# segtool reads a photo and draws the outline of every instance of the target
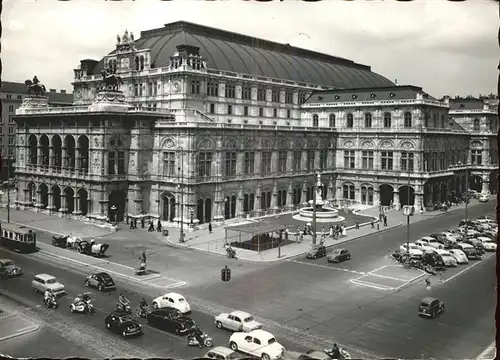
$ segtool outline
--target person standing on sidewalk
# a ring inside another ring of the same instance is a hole
[[[388,226],[387,223],[387,215],[384,215],[384,226],[387,227]]]
[[[359,230],[360,226],[359,228],[359,222],[357,219],[355,225],[356,230]]]
[[[209,233],[211,234],[213,229],[212,230],[212,226],[211,221],[208,226]]]
[[[371,222],[371,228],[374,228],[374,220],[372,217]]]

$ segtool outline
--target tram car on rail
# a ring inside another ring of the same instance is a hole
[[[5,222],[0,222],[0,246],[4,247],[17,252],[24,253],[31,253],[37,251],[36,240],[36,233],[31,229],[27,227]]]

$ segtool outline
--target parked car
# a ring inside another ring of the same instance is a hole
[[[318,259],[318,258],[326,256],[326,247],[323,245],[313,245],[311,249],[306,253],[306,258],[309,259]]]
[[[408,253],[408,244],[409,246],[409,251],[410,257],[415,258],[421,258],[423,254],[423,252],[420,247],[413,243],[409,243],[409,244],[406,243],[400,246],[401,253]]]
[[[484,254],[485,251],[484,246],[482,242],[476,238],[468,238],[468,239],[461,242],[462,243],[464,243],[472,245],[476,250],[482,254]]]
[[[419,240],[415,241],[414,244],[418,246],[418,247],[424,254],[427,253],[433,253],[433,252],[435,248],[432,246],[431,246],[426,242]]]
[[[13,261],[9,259],[0,259],[0,277],[7,278],[11,278],[24,275],[20,267],[16,265],[15,265]]]
[[[269,332],[262,330],[255,330],[249,333],[237,332],[232,334],[229,340],[229,346],[234,351],[240,351],[247,354],[257,356],[263,360],[275,360],[280,359],[283,355],[285,350],[283,346],[277,342],[274,336]]]
[[[443,248],[443,244],[442,244],[435,238],[431,236],[426,236],[419,239],[420,242],[425,243],[434,248]]]
[[[457,261],[447,250],[441,249],[435,249],[435,253],[439,256],[440,256],[446,267],[457,267]]]
[[[457,243],[458,247],[463,251],[469,260],[479,260],[483,257],[481,257],[481,253],[477,250],[472,245],[465,243]]]
[[[158,297],[153,300],[152,304],[155,309],[160,309],[168,307],[174,308],[178,309],[181,313],[185,314],[190,313],[191,309],[189,304],[183,296],[177,293],[172,292]]]
[[[463,220],[461,220],[458,226],[459,228],[464,227],[467,222],[467,226],[472,227],[476,226],[478,223],[477,221],[471,220],[470,219],[466,221],[465,219]]]
[[[105,318],[105,325],[107,329],[116,333],[124,337],[136,335],[142,335],[142,326],[129,314],[117,312],[113,312]]]
[[[87,277],[85,281],[85,285],[88,287],[94,287],[101,291],[116,289],[116,286],[113,280],[110,276],[110,275],[104,272],[100,272],[91,275]]]
[[[35,275],[32,281],[32,287],[35,292],[40,292],[45,293],[46,290],[50,290],[55,296],[61,296],[66,294],[65,286],[57,281],[56,277],[46,274],[39,274]]]
[[[152,312],[148,313],[146,318],[149,325],[165,331],[179,335],[186,335],[196,327],[195,322],[190,318],[182,315],[177,309],[173,308],[162,308],[164,309],[154,310]]]
[[[444,313],[445,309],[445,304],[436,298],[426,297],[422,299],[419,305],[418,311],[418,315],[422,316],[426,316],[432,318],[440,314]]]
[[[457,261],[458,264],[468,264],[469,261],[465,253],[460,249],[450,249],[448,251],[452,257],[454,257]]]
[[[487,237],[478,237],[477,239],[482,242],[485,251],[491,252],[496,251],[497,247],[497,243],[491,239]]]
[[[331,262],[336,263],[351,259],[351,255],[348,250],[341,248],[337,249],[334,249],[327,257],[327,262]]]
[[[215,323],[218,328],[222,330],[222,328],[240,332],[248,332],[259,329],[262,329],[262,324],[256,321],[249,313],[242,311],[234,311],[230,313],[223,313],[215,317]]]
[[[446,267],[442,257],[435,253],[435,249],[433,252],[428,252],[423,254],[422,261],[425,263],[432,266],[434,269],[439,270],[444,270]]]
[[[478,198],[478,201],[481,202],[488,202],[489,200],[489,195],[482,194],[484,195],[480,195]]]
[[[221,346],[217,346],[207,352],[204,356],[205,359],[222,360],[241,360],[250,358],[248,356],[244,356],[239,353],[232,350],[226,347]]]
[[[323,351],[313,350],[309,350],[306,354],[302,354],[299,356],[297,360],[331,360],[331,357]]]

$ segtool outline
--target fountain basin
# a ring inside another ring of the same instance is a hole
[[[316,207],[316,221],[319,222],[329,223],[334,222],[340,222],[345,220],[345,218],[338,215],[339,211],[337,209],[326,207]],[[314,209],[313,207],[306,207],[300,209],[298,214],[293,216],[294,219],[308,222],[312,222],[313,219]]]

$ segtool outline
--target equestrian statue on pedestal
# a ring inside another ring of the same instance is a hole
[[[103,80],[101,83],[101,89],[118,91],[119,90],[119,86],[120,84],[124,84],[121,78],[121,77],[111,73],[108,70],[104,69],[100,71],[103,78]]]
[[[45,85],[41,84],[36,75],[35,75],[32,80],[27,79],[25,82],[28,91],[28,95],[30,95],[32,91],[33,92],[38,96],[43,96],[43,95],[46,90]]]

